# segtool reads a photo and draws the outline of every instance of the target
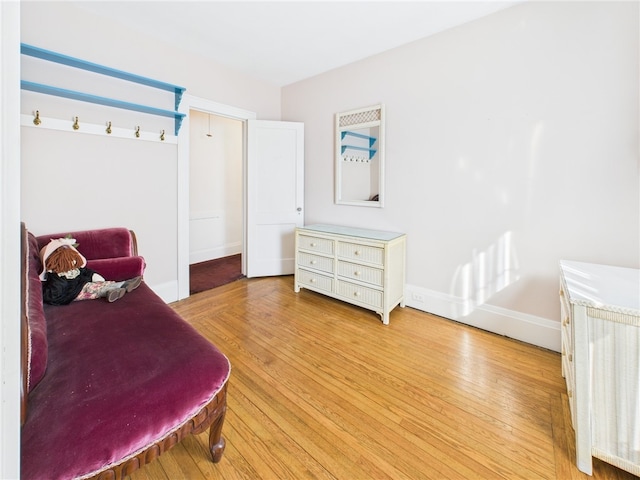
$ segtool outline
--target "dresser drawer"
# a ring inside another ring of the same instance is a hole
[[[573,343],[572,314],[571,307],[567,299],[566,294],[562,286],[560,290],[561,330],[561,334],[564,341],[566,341],[567,350],[572,351],[573,347]]]
[[[563,354],[562,359],[562,368],[565,375],[565,378],[570,409],[572,426],[575,430],[576,421],[575,414],[576,416],[575,407],[575,380],[574,366],[569,354]]]
[[[362,303],[375,308],[382,308],[383,304],[383,291],[372,289],[348,282],[338,280],[337,282],[336,291],[337,295],[343,297],[350,302]]]
[[[327,254],[334,255],[334,241],[330,239],[323,238],[310,236],[301,234],[298,238],[299,245],[297,246],[301,249]]]
[[[384,249],[380,247],[375,247],[345,242],[338,242],[338,256],[342,258],[348,259],[359,262],[365,262],[382,266],[384,262]]]
[[[562,373],[563,377],[567,378],[567,368],[571,368],[572,374],[574,371],[574,353],[569,347],[568,349],[568,344],[566,338],[562,335],[561,343],[562,369]]]
[[[567,350],[572,352],[574,343],[572,338],[571,321],[571,317],[562,314],[561,319],[561,336],[562,340],[566,343]]]
[[[343,277],[357,280],[363,282],[382,287],[383,285],[383,270],[358,264],[342,261],[338,261],[338,275]]]
[[[329,273],[334,273],[334,261],[332,257],[325,257],[304,252],[298,252],[298,266],[305,268],[310,268],[318,270]]]
[[[333,290],[333,278],[317,273],[302,269],[297,269],[297,276],[298,282],[312,288],[321,290],[327,292],[331,293]]]

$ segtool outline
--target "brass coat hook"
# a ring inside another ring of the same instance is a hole
[[[41,123],[40,115],[38,110],[36,110],[35,117],[33,121],[34,124],[36,125],[40,125]]]
[[[160,136],[160,140],[163,141],[165,140],[165,130],[163,129]]]
[[[73,129],[76,130],[78,130],[80,128],[79,124],[79,120],[77,116],[76,115],[75,120],[73,125]]]
[[[137,138],[141,137],[140,136],[140,126],[137,126],[135,132],[136,139]]]
[[[110,120],[108,123],[107,129],[106,127],[106,132],[107,134],[111,134],[112,132],[112,127],[111,129],[112,123]]]

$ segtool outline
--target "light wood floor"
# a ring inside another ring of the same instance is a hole
[[[241,280],[172,304],[177,311],[228,356],[233,366],[228,390],[228,411],[223,431],[228,446],[220,463],[212,464],[206,447],[207,433],[187,439],[154,462],[131,475],[131,480],[150,479],[383,479],[588,479],[574,465],[574,434],[570,424],[567,396],[558,354],[408,308],[395,308],[386,327],[374,313],[304,290],[295,295],[292,276],[263,279]],[[594,458],[594,479],[630,479],[636,477]]]

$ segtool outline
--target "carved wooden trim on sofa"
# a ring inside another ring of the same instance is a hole
[[[169,450],[190,434],[198,435],[210,427],[209,438],[209,448],[212,456],[212,460],[215,464],[221,460],[225,447],[225,441],[221,434],[227,407],[226,398],[227,384],[225,384],[212,400],[195,415],[178,429],[133,457],[127,459],[91,477],[86,477],[90,480],[121,480],[136,470],[155,460],[163,453]]]
[[[27,270],[28,266],[27,251],[27,241],[26,226],[23,221],[21,224],[21,320],[21,363],[20,367],[21,383],[21,427],[25,423],[27,416],[28,375],[29,349],[29,337],[27,311]]]

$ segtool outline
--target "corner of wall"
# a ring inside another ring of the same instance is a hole
[[[172,281],[154,285],[148,285],[165,303],[171,303],[180,300],[178,293],[178,284],[177,279],[176,281]]]

